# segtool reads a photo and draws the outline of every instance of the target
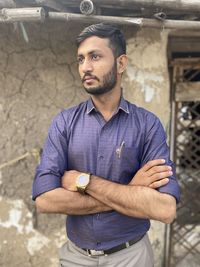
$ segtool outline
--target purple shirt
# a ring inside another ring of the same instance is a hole
[[[33,199],[45,192],[56,188],[61,187],[61,178],[65,170],[74,170],[91,173],[117,183],[124,184],[128,184],[136,172],[147,162],[153,159],[164,158],[167,164],[172,166],[175,173],[173,165],[169,158],[169,149],[166,143],[166,135],[158,118],[153,114],[128,102],[122,97],[120,103],[119,108],[110,120],[107,123],[102,116],[95,108],[91,99],[76,106],[65,110],[56,116],[51,125],[49,131],[45,144],[40,164],[37,168],[33,186]],[[71,215],[67,216],[67,234],[70,240],[80,247],[99,250],[103,249],[107,249],[142,235],[148,231],[150,226],[150,221],[146,219],[133,218],[114,211],[88,215]],[[173,196],[179,201],[180,194],[178,185],[175,176],[171,176],[168,184],[158,189],[161,192],[169,194]]]

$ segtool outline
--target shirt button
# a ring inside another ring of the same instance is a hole
[[[102,160],[105,158],[101,155],[100,157],[99,155],[99,159]]]

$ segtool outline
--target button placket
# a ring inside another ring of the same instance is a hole
[[[98,149],[97,160],[97,172],[100,176],[104,176],[104,166],[105,154],[106,146],[107,136],[107,132],[105,126],[103,126],[100,132],[99,141]]]

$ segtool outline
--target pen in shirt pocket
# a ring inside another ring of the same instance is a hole
[[[123,150],[123,148],[125,145],[125,141],[122,141],[122,142],[118,148],[116,149],[116,153],[118,157],[119,158],[120,158]]]

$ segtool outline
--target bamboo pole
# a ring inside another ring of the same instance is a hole
[[[3,168],[11,166],[21,161],[22,160],[26,159],[27,157],[32,156],[39,162],[40,158],[40,150],[38,149],[33,149],[32,151],[28,152],[27,152],[24,154],[16,158],[4,163],[0,165],[0,170],[5,169]]]
[[[200,21],[171,20],[167,20],[161,21],[155,19],[141,18],[124,17],[108,16],[88,16],[80,14],[69,13],[61,12],[48,12],[48,18],[53,20],[70,21],[80,21],[84,23],[92,23],[105,22],[117,24],[121,25],[125,25],[141,27],[157,28],[162,29],[188,30],[199,31],[200,29]],[[45,12],[43,8],[37,7],[39,8],[20,8],[6,9],[2,9],[0,13],[0,22],[9,23],[21,21],[21,22],[28,21],[39,21],[43,22],[45,19]]]
[[[38,7],[34,8],[3,8],[0,12],[0,22],[8,23],[15,22],[34,21],[38,21],[43,22],[45,19],[45,10],[41,7]]]
[[[103,22],[107,22],[125,25],[132,25],[134,24],[140,26],[141,22],[141,19],[133,18],[127,18],[132,20],[132,22],[127,21],[124,17],[106,16],[90,16],[79,14],[70,13],[66,13],[60,12],[61,13],[55,12],[49,12],[48,14],[48,18],[51,19],[55,20],[68,21],[80,21],[84,23],[92,23]]]
[[[104,16],[87,16],[79,14],[67,13],[49,12],[49,19],[57,20],[70,21],[80,21],[84,23],[92,23],[105,22],[117,24],[122,25],[126,25],[142,27],[147,27],[163,29],[169,29],[188,30],[193,30],[195,31],[200,30],[200,21],[196,21],[174,20],[168,20],[160,21],[155,19],[139,18],[124,17]]]

